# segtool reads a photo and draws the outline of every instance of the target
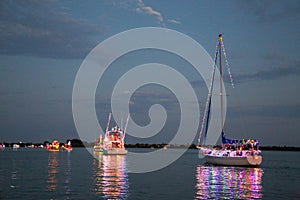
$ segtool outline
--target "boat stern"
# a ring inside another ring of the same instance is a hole
[[[251,166],[252,165],[257,166],[261,164],[262,160],[262,156],[258,155],[253,155],[255,156],[249,156],[248,155],[247,160]]]

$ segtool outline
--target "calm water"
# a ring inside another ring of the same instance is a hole
[[[140,174],[127,173],[126,166],[126,156],[107,156],[99,155],[99,160],[95,159],[83,148],[77,148],[70,152],[48,152],[42,149],[22,149],[16,152],[9,149],[0,152],[0,199],[299,199],[300,193],[300,152],[273,152],[267,151],[263,152],[264,158],[262,166],[257,168],[209,166],[205,165],[198,159],[197,150],[190,150],[170,166],[155,172]],[[139,149],[139,151],[148,151],[148,149]]]

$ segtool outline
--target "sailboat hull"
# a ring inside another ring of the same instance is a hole
[[[257,166],[261,164],[262,160],[262,156],[255,155],[255,156],[237,157],[226,157],[208,156],[207,154],[204,158],[206,162],[207,163],[215,165],[219,165],[234,166]]]
[[[103,154],[108,155],[126,155],[127,154],[127,150],[123,149],[111,149],[107,150],[103,149]]]

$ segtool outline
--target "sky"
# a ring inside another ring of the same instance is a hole
[[[227,73],[224,78],[228,95],[227,100],[227,114],[225,126],[229,138],[257,138],[262,145],[278,145],[299,146],[300,138],[300,82],[299,35],[300,5],[299,1],[262,0],[258,1],[211,1],[189,0],[185,1],[169,0],[165,1],[123,0],[57,1],[53,0],[37,1],[16,1],[2,0],[0,4],[0,141],[15,142],[15,141],[34,142],[57,139],[62,141],[79,137],[74,122],[72,112],[72,91],[76,75],[82,63],[91,50],[101,42],[114,35],[133,28],[152,27],[168,28],[185,34],[201,44],[213,58],[218,34],[222,33],[230,67],[236,87],[231,90]],[[107,72],[108,76],[99,82],[95,99],[95,107],[99,123],[105,129],[108,114],[110,110],[109,99],[115,83],[123,74],[137,64],[154,62],[167,64],[188,77],[197,94],[202,115],[208,90],[203,80],[195,74],[189,63],[175,55],[166,52],[150,50],[141,50],[124,56],[114,62]],[[145,85],[137,90],[131,97],[130,111],[132,119],[142,127],[150,123],[148,112],[151,105],[159,104],[165,108],[168,116],[165,125],[158,134],[147,139],[141,139],[129,136],[125,139],[129,143],[156,143],[169,142],[176,131],[180,113],[178,101],[172,92],[166,88],[156,85]],[[91,143],[94,138],[86,138]]]

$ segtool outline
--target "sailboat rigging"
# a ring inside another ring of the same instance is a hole
[[[234,85],[232,76],[228,62],[224,45],[221,33],[218,38],[218,42],[216,46],[216,49],[213,68],[211,78],[210,86],[206,102],[204,115],[203,116],[198,142],[199,153],[203,155],[207,163],[221,165],[260,165],[262,161],[262,157],[261,152],[259,149],[259,144],[257,140],[250,139],[244,140],[235,140],[226,138],[224,128],[224,100],[223,87],[222,54],[223,53],[226,63],[227,70],[229,74],[232,87],[234,88]],[[209,124],[211,112],[212,99],[212,95],[214,84],[215,75],[217,63],[219,57],[220,86],[221,126],[222,146],[213,148],[206,146],[205,145]],[[201,144],[201,138],[203,139]]]

